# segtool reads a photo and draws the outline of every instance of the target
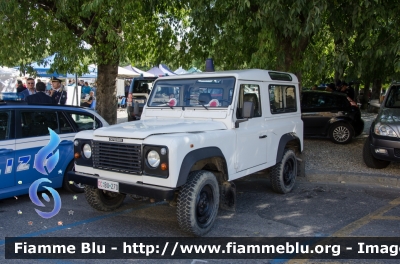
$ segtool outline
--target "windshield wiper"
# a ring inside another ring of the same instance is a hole
[[[207,110],[209,109],[204,105],[205,101],[198,101],[201,106],[202,106]]]
[[[152,104],[157,104],[155,103],[162,104],[166,104],[166,106],[168,106],[172,109],[174,109],[172,105],[171,107],[169,104],[169,102],[152,102]]]

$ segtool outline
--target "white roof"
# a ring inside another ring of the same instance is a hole
[[[180,75],[161,77],[161,79],[177,79],[200,78],[212,78],[217,76],[220,77],[225,77],[232,76],[237,78],[235,79],[246,80],[266,82],[285,82],[298,83],[298,79],[295,74],[284,72],[274,71],[270,70],[252,69],[247,69],[243,70],[224,71],[206,72],[201,72],[190,74]],[[273,74],[273,73],[278,74],[290,75],[292,81],[288,81],[276,79],[271,79],[270,73]]]

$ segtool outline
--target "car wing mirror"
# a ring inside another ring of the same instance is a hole
[[[254,106],[253,102],[245,101],[243,106],[242,117],[245,118],[252,118],[254,115]]]
[[[240,119],[236,120],[235,124],[235,128],[238,128],[240,123],[247,121],[248,121],[248,119],[253,117],[254,115],[254,106],[253,102],[245,101],[243,105],[242,114],[242,119]]]

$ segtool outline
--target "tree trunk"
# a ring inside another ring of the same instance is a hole
[[[356,98],[358,99],[359,97],[359,93],[360,95],[359,91],[360,83],[358,82],[354,84],[355,95],[355,99]],[[357,100],[357,103],[361,103],[361,100]]]
[[[371,98],[371,100],[374,99],[379,99],[380,97],[381,90],[382,84],[382,83],[381,79],[375,79],[373,82]]]
[[[366,80],[364,88],[364,92],[362,100],[362,109],[366,109],[369,98],[369,91],[370,83],[371,82],[367,81]]]
[[[96,107],[96,111],[110,124],[115,124],[117,120],[117,109],[116,86],[116,80],[118,73],[118,63],[113,64],[98,64],[98,70],[97,87],[96,96],[97,100]]]

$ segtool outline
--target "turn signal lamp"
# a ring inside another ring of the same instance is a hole
[[[80,154],[79,153],[75,153],[74,156],[75,160],[76,159],[80,158]]]
[[[166,163],[162,163],[161,166],[161,170],[165,171],[166,169],[167,171],[167,164]]]

